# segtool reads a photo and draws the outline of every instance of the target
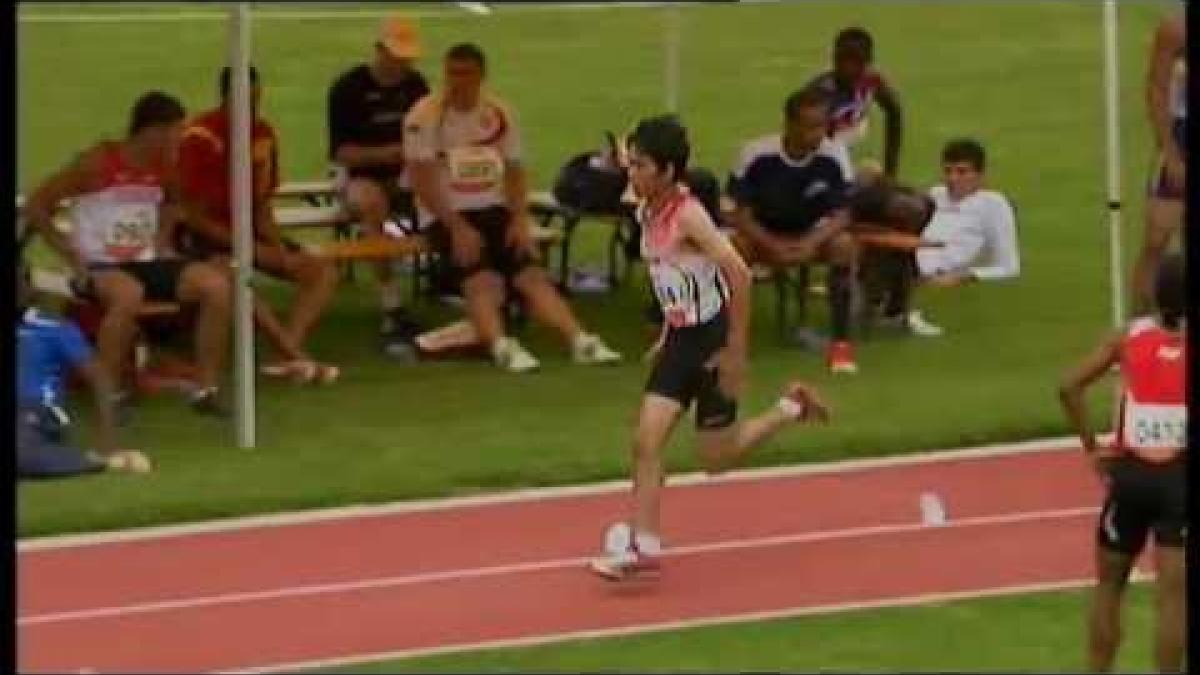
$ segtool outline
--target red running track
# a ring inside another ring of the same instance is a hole
[[[625,491],[454,507],[41,548],[29,546],[18,555],[18,660],[21,672],[164,672],[293,668],[315,662],[586,631],[597,631],[761,612],[801,612],[806,608],[1074,581],[1089,578],[1091,530],[1101,491],[1078,451],[1038,448],[1017,454],[940,458],[916,463],[699,482],[667,490],[663,524],[670,548],[660,583],[617,586],[589,576],[583,562],[597,550],[605,527],[623,514]],[[935,492],[946,506],[950,521],[940,528],[923,525],[918,504],[922,492]]]

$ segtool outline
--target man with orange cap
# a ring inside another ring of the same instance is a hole
[[[412,106],[431,91],[425,79],[414,67],[414,62],[422,53],[415,25],[404,17],[394,16],[383,20],[375,43],[373,60],[350,68],[335,80],[328,93],[328,157],[336,164],[342,199],[350,213],[372,234],[383,234],[386,223],[396,220],[413,222],[411,192],[404,174],[404,118]],[[385,338],[397,338],[396,332],[407,324],[403,315],[399,282],[387,263],[377,267]]]

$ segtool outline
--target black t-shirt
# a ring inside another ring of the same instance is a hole
[[[339,146],[348,143],[371,146],[402,142],[404,134],[403,122],[408,111],[415,103],[430,92],[426,79],[416,70],[395,86],[383,86],[377,82],[365,63],[347,71],[334,82],[328,93],[328,106],[329,158],[333,159]],[[393,177],[402,171],[403,165],[349,168],[349,175],[382,178]]]
[[[805,234],[822,218],[834,210],[845,206],[848,185],[842,166],[826,140],[817,151],[800,161],[789,159],[784,153],[780,136],[774,135],[755,140],[746,145],[738,164],[729,177],[726,191],[738,205],[749,207],[757,221],[767,230],[777,233],[799,235]]]

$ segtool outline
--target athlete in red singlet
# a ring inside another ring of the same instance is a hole
[[[1125,586],[1135,561],[1152,531],[1156,545],[1158,610],[1155,656],[1159,672],[1178,672],[1182,670],[1186,629],[1185,549],[1186,531],[1186,451],[1187,447],[1185,290],[1183,257],[1177,254],[1165,258],[1158,269],[1155,287],[1156,315],[1135,319],[1125,331],[1103,342],[1066,380],[1059,391],[1065,410],[1108,490],[1096,532],[1097,582],[1090,611],[1088,658],[1091,671],[1110,671],[1121,639],[1121,608]],[[1119,362],[1123,380],[1116,436],[1110,449],[1098,448],[1084,401],[1085,390]]]
[[[214,265],[182,259],[173,251],[172,231],[185,212],[179,204],[175,162],[186,113],[177,99],[161,92],[149,92],[138,99],[132,110],[128,136],[120,141],[102,141],[37,186],[25,210],[28,220],[71,267],[76,282],[104,306],[104,316],[97,335],[99,359],[116,382],[120,380],[122,366],[136,331],[138,313],[144,300],[187,303],[197,308],[195,345],[199,387],[193,396],[193,406],[198,412],[221,415],[227,411],[218,401],[217,388],[228,347],[231,288],[226,274]],[[54,213],[64,200],[72,202],[72,234],[61,233],[54,224]]]

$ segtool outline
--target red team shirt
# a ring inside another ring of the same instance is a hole
[[[230,118],[223,106],[202,115],[191,122],[185,130],[180,149],[180,174],[183,191],[192,199],[200,203],[207,214],[228,228],[232,220],[231,211],[232,196],[229,189],[230,131]],[[252,170],[254,213],[257,218],[258,207],[271,197],[279,185],[277,138],[273,128],[262,119],[256,119],[252,131]]]
[[[1186,446],[1186,344],[1183,334],[1170,332],[1153,319],[1145,318],[1133,322],[1121,345],[1121,370],[1125,382],[1118,425],[1116,449],[1119,454],[1129,454],[1150,462],[1164,462],[1175,458]]]

